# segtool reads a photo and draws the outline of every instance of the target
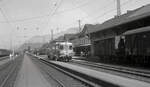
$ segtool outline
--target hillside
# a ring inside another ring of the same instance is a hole
[[[27,41],[25,41],[29,43],[26,43],[20,46],[19,49],[20,50],[27,48],[29,45],[32,49],[39,48],[45,43],[49,42],[51,37],[50,36],[52,35],[45,35],[43,36],[35,36],[30,39]],[[70,28],[66,30],[55,34],[53,35],[54,39],[58,38],[58,37],[63,35],[66,34],[74,34],[79,32],[79,29],[77,28]]]

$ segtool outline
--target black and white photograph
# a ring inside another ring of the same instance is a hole
[[[0,87],[150,87],[150,0],[0,0]]]

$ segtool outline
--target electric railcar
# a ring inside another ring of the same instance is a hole
[[[53,43],[52,42],[50,50],[48,55],[49,59],[61,61],[70,61],[71,60],[73,55],[74,55],[73,48],[73,44],[69,42],[65,41],[61,41],[61,42],[58,41]]]

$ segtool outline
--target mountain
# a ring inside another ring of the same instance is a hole
[[[25,49],[28,49],[29,46],[31,49],[37,49],[41,47],[42,47],[43,43],[26,43],[22,45],[17,49],[17,51],[21,51]]]
[[[51,35],[46,35],[42,36],[35,36],[28,40],[28,43],[45,43],[50,41],[51,37]],[[79,32],[79,29],[77,28],[70,28],[66,30],[55,34],[53,36],[54,39],[58,38],[58,37],[63,35],[66,34],[74,34]]]
[[[20,46],[18,50],[20,50],[27,49],[29,45],[31,48],[32,49],[39,48],[45,43],[49,42],[51,38],[50,36],[52,35],[44,35],[42,36],[35,36],[30,39],[28,41],[27,40],[25,44],[24,42],[24,44]],[[53,37],[55,39],[65,34],[74,34],[79,32],[79,30],[76,26],[76,28],[70,28],[64,31],[54,34]]]

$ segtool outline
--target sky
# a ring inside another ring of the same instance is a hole
[[[10,48],[18,46],[23,43],[30,38],[34,36],[41,35],[45,35],[50,34],[51,29],[53,29],[55,34],[56,33],[57,33],[65,30],[72,27],[77,27],[78,25],[78,20],[81,20],[81,24],[83,25],[88,23],[89,24],[103,23],[105,21],[109,19],[114,17],[116,14],[116,0],[0,0],[0,48]],[[121,13],[123,14],[127,12],[127,10],[133,10],[147,4],[150,4],[150,0],[121,0]]]

